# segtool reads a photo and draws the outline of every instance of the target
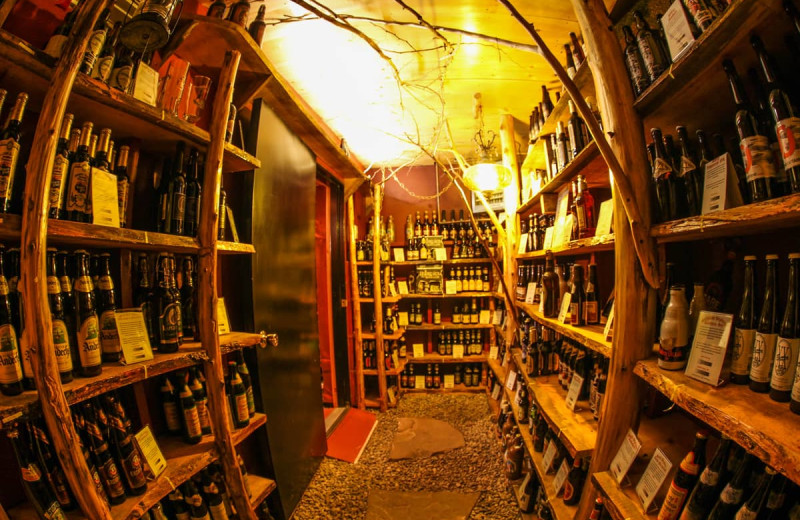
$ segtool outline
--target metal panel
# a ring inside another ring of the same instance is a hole
[[[316,161],[314,157],[297,137],[293,135],[266,105],[259,100],[254,103],[251,136],[255,144],[255,153],[263,165],[253,176],[253,202],[252,235],[256,253],[253,258],[253,304],[255,329],[279,333],[279,347],[258,350],[258,375],[262,408],[268,416],[267,429],[280,502],[286,517],[294,510],[326,451],[326,444],[320,385],[319,343],[316,318],[314,220]]]

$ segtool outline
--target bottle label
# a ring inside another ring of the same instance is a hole
[[[107,83],[111,74],[114,62],[114,54],[101,57],[96,61],[92,74],[93,78],[99,79],[105,83]]]
[[[255,414],[255,407],[254,396],[252,386],[248,386],[246,390],[246,394],[248,409],[248,416],[251,412]],[[387,357],[386,361],[388,365],[390,364],[392,358]],[[391,369],[393,367],[387,366],[387,369]]]
[[[659,348],[658,355],[659,361],[670,363],[682,362],[688,360],[688,355],[689,345],[678,345],[675,337],[661,337],[659,340]]]
[[[129,182],[127,178],[122,178],[117,181],[118,207],[121,225],[125,225],[124,224],[126,220],[128,197],[129,187]]]
[[[0,295],[4,296],[8,296],[10,292],[10,290],[8,282],[4,276],[0,275]]]
[[[89,204],[88,195],[91,164],[87,161],[73,163],[70,169],[69,188],[66,205],[67,211],[71,211],[89,214]]]
[[[71,293],[72,289],[72,284],[68,276],[63,276],[59,278],[59,280],[61,287],[61,292],[66,294]]]
[[[163,313],[159,316],[160,340],[160,345],[171,345],[179,342],[179,336],[181,327],[180,312],[180,307],[178,303],[170,303],[165,308]]]
[[[67,35],[54,34],[48,41],[44,50],[45,53],[52,57],[57,59],[61,57],[63,50],[68,39]]]
[[[35,464],[30,464],[29,466],[21,468],[21,475],[23,480],[27,482],[37,482],[41,480],[41,474],[38,468]]]
[[[779,337],[776,343],[772,375],[770,386],[773,389],[779,391],[790,391],[793,385],[798,356],[798,349],[800,349],[800,338],[794,338],[790,339]]]
[[[646,69],[651,79],[654,80],[661,74],[663,66],[658,63],[655,47],[659,44],[649,35],[637,39],[637,43]]]
[[[208,430],[211,426],[208,408],[207,405],[207,397],[202,399],[197,399],[195,402],[197,409],[197,413],[201,429],[202,430]]]
[[[777,334],[768,334],[757,332],[755,337],[750,375],[750,380],[761,383],[768,383],[770,380],[770,375],[774,359],[775,349],[778,337]]]
[[[124,496],[125,491],[116,465],[113,459],[109,457],[109,459],[98,467],[108,492],[109,496],[114,497]]]
[[[185,221],[190,222],[196,225],[198,221],[199,198],[195,196],[187,196],[185,204]],[[363,261],[363,249],[359,253]]]
[[[235,395],[235,399],[237,419],[238,422],[247,422],[249,419],[249,412],[247,400],[246,393]]]
[[[198,437],[202,435],[200,419],[196,405],[183,409],[184,424],[185,423],[187,432],[189,437]]]
[[[172,432],[180,431],[181,427],[181,424],[178,412],[177,406],[174,402],[168,401],[163,402],[163,407],[168,430]]]
[[[80,360],[83,367],[93,367],[101,364],[101,356],[99,336],[99,328],[98,319],[95,314],[90,314],[81,324],[77,334],[78,347]]]
[[[597,301],[588,301],[584,303],[584,308],[585,322],[588,324],[595,324],[599,322],[599,306]]]
[[[630,52],[627,52],[625,58],[628,71],[637,93],[647,88],[647,77],[635,49],[631,48]]]
[[[582,310],[581,308],[581,304],[577,303],[570,303],[570,323],[573,325],[577,325],[582,317],[581,314]]]
[[[48,276],[46,281],[47,283],[47,290],[48,294],[53,295],[61,295],[61,287],[58,278],[54,276]]]
[[[97,57],[102,50],[106,36],[106,31],[102,28],[97,30],[93,31],[89,39],[84,56],[84,65],[86,65],[88,69],[93,69]]]
[[[730,504],[733,505],[738,504],[741,502],[743,494],[743,490],[734,488],[728,483],[723,490],[720,495],[720,500],[726,504]]]
[[[96,286],[97,289],[107,291],[113,290],[114,288],[113,282],[110,275],[101,275],[98,279]]]
[[[778,122],[776,129],[781,155],[785,169],[790,169],[800,165],[800,146],[797,140],[800,138],[800,117],[791,117]]]
[[[756,329],[742,329],[736,328],[734,335],[734,346],[732,356],[731,373],[739,375],[745,375],[749,374],[753,351],[753,346],[755,341],[756,333]]]
[[[662,504],[662,506],[657,517],[658,520],[676,520],[680,512],[688,494],[687,490],[676,485],[674,481],[671,484]]]
[[[185,214],[185,208],[186,198],[184,193],[173,192],[172,207],[172,216],[173,220],[183,221]]]
[[[780,492],[773,491],[769,493],[766,506],[767,511],[776,511],[782,508],[785,500],[785,492]]]
[[[127,93],[131,83],[132,73],[132,65],[126,64],[115,68],[114,68],[111,75],[109,83],[110,86]]]
[[[146,484],[146,477],[144,473],[141,458],[136,448],[132,447],[131,452],[125,457],[120,460],[124,469],[130,488],[140,488]]]
[[[58,154],[55,158],[52,172],[52,176],[49,193],[49,209],[60,209],[63,203],[64,179],[69,167],[69,160],[62,155]]]
[[[65,322],[59,319],[52,319],[52,335],[55,355],[59,372],[64,373],[72,371],[73,367],[67,329]]]
[[[711,11],[699,0],[684,0],[685,5],[694,19],[697,25],[703,30],[712,22],[714,17]]]
[[[735,520],[756,520],[758,513],[757,511],[752,511],[745,505],[736,513]]]
[[[12,325],[7,324],[0,326],[0,383],[5,384],[13,384],[19,382],[22,378],[22,371],[16,334]]]
[[[654,162],[653,171],[653,176],[655,180],[659,180],[667,178],[671,175],[672,171],[672,167],[665,159],[661,158],[656,158]]]
[[[680,177],[685,177],[688,173],[693,171],[697,169],[697,167],[689,157],[683,156],[681,158],[681,164]]]
[[[214,505],[209,504],[208,507],[210,513],[214,520],[230,520],[225,509],[224,501],[220,501],[218,504]]]
[[[745,165],[746,179],[748,183],[762,178],[766,179],[776,177],[775,159],[767,137],[763,136],[751,136],[741,140],[740,146]]]
[[[14,176],[16,171],[16,167],[19,154],[20,146],[14,138],[8,138],[0,141],[0,199],[9,199],[12,193]]]
[[[101,343],[103,353],[110,354],[121,353],[121,346],[116,324],[115,310],[107,310],[102,313],[100,317],[101,331]]]
[[[578,226],[580,230],[584,230],[587,226],[586,211],[584,205],[579,205],[581,206],[576,206],[576,210]]]

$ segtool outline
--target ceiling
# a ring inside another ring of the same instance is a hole
[[[278,73],[284,77],[334,132],[344,138],[350,151],[365,164],[374,167],[432,163],[421,149],[438,152],[447,159],[451,146],[444,122],[449,122],[456,149],[465,155],[475,149],[472,139],[480,124],[475,118],[474,95],[480,92],[486,130],[498,131],[501,113],[511,113],[517,121],[517,140],[521,148],[526,141],[528,114],[541,97],[541,84],[556,88],[558,83],[552,70],[538,54],[501,46],[453,33],[443,33],[451,45],[447,49],[431,30],[417,27],[385,25],[353,21],[353,25],[379,46],[387,58],[383,58],[359,36],[320,19],[287,22],[287,17],[309,16],[305,10],[289,0],[276,0],[266,3],[269,21],[283,21],[268,27],[262,47]],[[528,44],[533,40],[497,0],[405,0],[432,25],[457,28]],[[515,0],[515,5],[527,19],[532,21],[554,53],[564,62],[563,44],[569,41],[569,32],[579,30],[570,2],[549,0]],[[416,21],[396,0],[328,0],[323,4],[333,12],[385,20]],[[388,60],[397,68],[396,75]]]

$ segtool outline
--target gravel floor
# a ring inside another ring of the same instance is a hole
[[[378,425],[359,462],[355,465],[327,458],[322,463],[295,512],[292,520],[321,520],[325,519],[362,520],[366,517],[367,500],[370,489],[409,491],[449,491],[480,492],[481,497],[470,515],[469,520],[519,520],[518,509],[504,479],[502,454],[491,432],[490,414],[485,395],[407,394],[401,399],[399,407],[384,413],[377,413]],[[462,432],[466,445],[462,448],[424,459],[408,460],[391,462],[387,460],[399,417],[428,417],[445,421]]]

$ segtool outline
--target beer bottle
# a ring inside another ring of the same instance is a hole
[[[246,390],[246,396],[248,409],[248,413],[251,418],[255,415],[255,408],[254,395],[252,387],[252,379],[245,361],[243,352],[240,350],[236,353],[237,359],[237,370]]]
[[[586,477],[586,473],[583,468],[583,460],[577,457],[573,461],[572,467],[568,474],[567,479],[564,483],[564,488],[563,497],[564,504],[572,506],[577,504],[581,496]]]
[[[111,436],[111,442],[115,453],[115,457],[120,467],[125,478],[126,489],[130,495],[137,496],[144,494],[147,488],[147,483],[138,449],[134,444],[132,436],[125,426],[124,419],[109,409],[108,412]]]
[[[169,158],[164,158],[160,175],[156,174],[158,178],[158,187],[157,191],[158,203],[158,212],[156,216],[156,228],[159,233],[170,233],[172,212],[171,209],[172,198],[170,194],[172,162]]]
[[[731,438],[724,436],[711,461],[702,472],[680,516],[680,520],[701,520],[705,519],[719,495],[720,489],[723,484],[721,477],[731,444]]]
[[[47,248],[46,265],[48,299],[52,322],[52,333],[54,350],[61,381],[65,383],[73,380],[73,369],[72,350],[70,342],[71,336],[67,327],[64,312],[64,302],[60,282],[57,276],[56,257],[56,248]]]
[[[229,361],[228,365],[229,389],[229,393],[228,397],[231,405],[231,411],[234,427],[237,429],[248,426],[250,418],[246,389],[238,372],[236,361]]]
[[[777,172],[768,137],[760,134],[757,121],[739,76],[732,61],[726,59],[722,62],[723,68],[728,76],[737,111],[735,120],[739,137],[750,201],[758,202],[772,198],[776,195],[777,183]]]
[[[787,514],[785,510],[787,489],[787,479],[779,474],[773,477],[767,498],[760,516],[758,520],[778,520],[782,518],[786,518]]]
[[[184,225],[184,235],[191,237],[195,237],[199,228],[200,211],[202,196],[202,187],[199,179],[201,163],[198,150],[193,147],[190,152],[189,158],[188,175],[186,182],[186,195]]]
[[[739,312],[736,318],[730,380],[736,384],[749,384],[750,365],[752,357],[757,325],[755,310],[755,290],[754,285],[756,256],[744,256],[745,265],[744,284],[742,302]]]
[[[73,284],[74,299],[77,340],[76,346],[79,354],[80,375],[86,377],[99,375],[102,371],[100,341],[100,328],[96,310],[94,287],[88,269],[89,254],[84,250],[77,250],[75,254],[78,269]]]
[[[175,255],[172,253],[168,253],[169,261],[169,286],[175,300],[180,304],[181,300],[181,293],[177,283],[177,267]],[[182,313],[182,309],[181,305],[178,305],[178,309],[179,313],[178,318],[179,343],[183,345],[184,338],[184,334]]]
[[[588,265],[588,277],[585,289],[584,319],[587,325],[596,325],[600,323],[600,312],[597,291],[597,266],[594,262]]]
[[[665,53],[656,33],[650,28],[641,11],[637,10],[633,12],[635,24],[637,29],[636,40],[639,51],[650,81],[653,82],[666,70],[669,60]]]
[[[566,68],[568,75],[572,80],[577,72],[577,70],[569,43],[565,43],[564,46],[566,58]]]
[[[554,257],[551,251],[546,252],[545,270],[542,276],[542,291],[540,299],[540,310],[545,317],[554,317],[558,315],[559,309],[559,298],[558,277],[554,271]]]
[[[13,309],[11,303],[9,286],[5,276],[4,258],[6,254],[2,245],[0,245],[0,391],[6,395],[17,395],[23,391],[23,375],[20,345],[18,343],[17,331],[14,325]]]
[[[183,486],[183,492],[189,511],[189,520],[210,520],[209,512],[206,504],[193,481],[189,479]]]
[[[117,194],[119,217],[120,227],[127,227],[127,213],[129,193],[129,185],[128,166],[130,147],[123,144],[120,148],[114,173],[117,179]]]
[[[200,478],[204,497],[207,503],[208,509],[213,520],[228,520],[229,518],[223,498],[219,488],[207,469],[203,469],[200,474]]]
[[[673,220],[678,217],[677,200],[677,195],[675,189],[674,169],[671,163],[671,159],[666,152],[664,145],[663,137],[660,129],[654,127],[651,131],[651,136],[653,140],[653,164],[652,171],[654,180],[656,199],[656,206],[661,223]]]
[[[544,118],[547,119],[552,111],[554,107],[550,97],[546,86],[542,84],[541,90],[542,88],[542,110]]]
[[[227,222],[226,203],[226,192],[223,186],[220,186],[218,214],[218,225],[217,236],[218,240],[223,241],[225,240]],[[368,250],[369,257],[368,260],[372,260],[372,250],[371,246]]]
[[[175,156],[173,162],[173,169],[169,189],[171,196],[171,216],[170,233],[177,235],[184,235],[184,230],[186,199],[186,178],[184,170],[185,148],[185,144],[182,140],[177,143]]]
[[[175,375],[177,375],[178,395],[180,411],[183,425],[182,433],[184,442],[188,444],[198,444],[202,438],[202,429],[197,406],[192,392],[186,384],[185,373],[180,372]]]
[[[72,125],[74,118],[73,114],[65,114],[63,120],[59,139],[53,166],[52,175],[49,191],[48,204],[48,217],[60,219],[64,218],[63,202],[70,161],[69,162],[70,140]]]
[[[775,470],[767,466],[758,482],[757,486],[748,499],[737,512],[735,516],[735,520],[756,520],[759,514],[764,507],[772,481],[776,474]]]
[[[122,354],[119,336],[117,331],[116,324],[117,296],[110,270],[110,253],[101,253],[99,264],[98,290],[100,318],[100,337],[102,352],[102,361],[107,362],[115,362],[119,360]]]
[[[83,411],[84,419],[91,446],[91,450],[94,456],[95,463],[109,498],[109,502],[113,505],[118,504],[124,501],[126,496],[125,491],[118,468],[110,452],[107,441],[102,432],[98,423],[97,413],[94,406],[90,402],[83,405]]]
[[[7,119],[4,127],[0,135],[0,213],[10,212],[18,159],[20,152],[20,141],[22,133],[22,120],[29,96],[23,92],[18,94],[16,101]]]
[[[101,13],[90,36],[88,43],[86,47],[83,60],[80,66],[80,70],[83,74],[90,75],[101,52],[105,43],[107,34],[107,24],[110,12],[107,7]]]
[[[20,272],[20,252],[19,248],[10,248],[5,252],[4,267],[8,288],[8,296],[11,312],[11,323],[17,335],[18,344],[23,375],[22,383],[25,390],[32,390],[36,388],[32,366],[32,359],[33,353],[26,341],[24,337],[24,324],[22,302],[21,296],[18,289],[18,285]]]
[[[180,298],[176,296],[172,289],[171,283],[170,260],[168,255],[162,254],[158,261],[158,284],[155,297],[159,328],[159,339],[158,350],[162,353],[176,353],[181,344],[180,337],[182,331],[180,315]]]
[[[753,355],[750,373],[750,389],[756,392],[765,393],[769,391],[769,385],[776,344],[779,332],[777,290],[777,255],[766,255],[767,269],[764,298],[762,306],[753,348]]]
[[[623,52],[627,69],[633,88],[635,96],[638,96],[649,86],[650,82],[647,71],[643,62],[641,54],[635,38],[629,25],[623,25],[622,29],[625,45]]]
[[[187,256],[182,259],[182,285],[180,289],[181,315],[182,327],[184,338],[188,338],[197,339],[196,322],[196,313],[195,308],[196,294],[194,282],[194,262],[192,257]]]
[[[149,264],[147,253],[142,252],[138,254],[137,263],[137,267],[138,275],[136,284],[134,288],[134,304],[142,309],[143,316],[149,335],[151,345],[156,345],[158,337],[157,335],[158,325],[155,321],[155,316],[153,310],[154,293],[151,286]]]
[[[589,520],[600,520],[603,516],[605,514],[604,501],[602,497],[595,498],[595,503],[589,518]]]
[[[59,520],[65,520],[66,518],[61,506],[44,479],[40,468],[33,455],[28,448],[31,444],[27,432],[15,425],[7,434],[10,439],[20,468],[22,479],[22,485],[26,496],[40,518]]]
[[[181,425],[180,414],[178,408],[178,402],[175,395],[175,391],[169,377],[165,376],[162,380],[160,391],[160,396],[165,417],[167,429],[170,434],[176,435],[181,432]]]
[[[78,438],[81,451],[86,462],[94,485],[97,493],[107,504],[109,501],[100,474],[95,464],[94,459],[90,451],[90,438],[86,426],[85,419],[81,410],[77,407],[72,409],[72,415],[78,434]]]
[[[50,440],[45,432],[42,421],[29,421],[27,424],[29,436],[32,440],[31,451],[35,453],[41,468],[53,494],[63,510],[67,511],[75,508],[75,502],[65,475],[53,450]]]
[[[680,145],[680,160],[678,177],[683,184],[686,197],[686,205],[689,216],[699,215],[702,210],[704,179],[704,168],[698,167],[696,157],[692,150],[686,127],[677,125],[676,130]]]
[[[781,402],[789,402],[794,381],[800,343],[800,304],[797,300],[800,287],[800,253],[791,253],[789,257],[790,264],[788,290],[788,295],[775,349],[772,374],[770,384],[770,399]]]
[[[768,101],[774,123],[783,163],[790,185],[792,193],[800,191],[800,150],[796,145],[797,140],[800,139],[800,118],[796,117],[791,104],[779,81],[771,57],[766,51],[762,41],[759,37],[754,35],[751,39],[751,43],[757,54],[767,83]]]
[[[572,100],[570,99],[568,104],[570,115],[567,125],[569,140],[571,146],[570,153],[570,158],[575,158],[588,144],[591,140],[586,124],[577,112]]]
[[[206,389],[197,375],[197,368],[191,368],[189,386],[192,392],[196,406],[201,429],[203,435],[211,434],[211,425],[208,407],[208,401]]]
[[[706,518],[706,520],[720,520],[733,518],[740,507],[742,503],[746,485],[749,479],[754,459],[753,455],[747,453],[739,464],[733,477],[722,490],[714,507]]]
[[[176,520],[189,520],[189,509],[182,490],[184,486],[182,486],[175,489],[167,495],[167,500],[168,508]]]
[[[658,520],[677,520],[686,502],[688,496],[697,482],[700,471],[705,466],[706,454],[706,446],[708,437],[706,432],[701,431],[696,434],[694,447],[683,459],[669,487],[658,516]]]
[[[85,122],[82,127],[80,143],[70,166],[68,185],[66,196],[66,215],[69,220],[81,222],[90,222],[90,217],[89,185],[91,172],[91,156],[89,151],[92,135],[93,123]]]
[[[585,294],[583,280],[583,268],[580,264],[575,264],[572,269],[572,273],[573,287],[571,292],[570,311],[570,323],[574,326],[581,326],[586,325],[585,318]]]

